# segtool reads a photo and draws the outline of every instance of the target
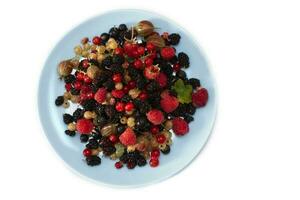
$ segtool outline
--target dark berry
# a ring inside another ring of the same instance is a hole
[[[171,45],[176,45],[180,42],[181,36],[180,35],[176,33],[173,33],[168,36],[169,42]]]
[[[187,76],[185,72],[182,70],[181,70],[177,72],[176,75],[177,77],[183,80],[185,80]]]
[[[64,77],[65,84],[66,83],[73,83],[76,79],[74,75],[71,74]]]
[[[125,153],[120,157],[120,161],[124,163],[127,163],[129,158],[128,159],[128,155],[129,154]]]
[[[103,42],[107,42],[109,38],[109,34],[107,33],[102,33],[100,37]]]
[[[162,72],[164,72],[169,78],[173,73],[173,69],[171,65],[169,64],[160,64],[159,67],[160,67]]]
[[[127,94],[125,95],[121,98],[122,103],[123,102],[126,103],[130,101],[131,99],[131,97]]]
[[[105,86],[107,90],[110,91],[114,89],[115,87],[115,83],[110,79],[108,80],[104,83],[103,84],[104,88]]]
[[[95,108],[97,107],[97,102],[93,99],[88,99],[86,100],[82,103],[82,107],[87,111],[91,111],[96,109]]]
[[[183,68],[188,68],[190,64],[188,55],[182,52],[181,51],[178,55],[178,59],[180,66],[185,67]]]
[[[68,124],[73,122],[74,120],[73,116],[69,114],[65,113],[64,115],[63,113],[63,120],[65,124]]]
[[[159,83],[156,81],[152,81],[146,86],[146,90],[150,93],[155,92],[155,91],[160,89]]]
[[[125,24],[120,24],[118,28],[120,31],[127,31],[128,28],[127,27]]]
[[[105,113],[108,118],[111,118],[115,115],[116,111],[114,107],[115,106],[109,105],[108,104],[105,108]]]
[[[64,97],[62,96],[58,96],[55,101],[55,105],[58,106],[62,105],[64,102]]]
[[[104,147],[103,150],[104,155],[109,156],[113,154],[116,150],[117,149],[113,146],[106,146],[108,147]]]
[[[75,136],[76,132],[75,131],[65,130],[65,134],[72,137]]]
[[[194,119],[191,115],[185,114],[184,116],[184,120],[188,123],[192,122]]]
[[[166,147],[160,151],[164,154],[169,154],[171,149],[170,150],[170,146],[168,145],[166,145]]]
[[[196,107],[195,107],[191,104],[187,104],[186,107],[186,112],[191,115],[194,115],[196,111]]]
[[[108,56],[103,60],[101,65],[103,66],[101,67],[109,67],[112,63],[112,57],[110,56]]]
[[[102,127],[103,126],[107,123],[107,118],[106,120],[105,116],[97,116],[94,123],[98,126]]]
[[[71,88],[70,93],[73,95],[79,95],[80,94],[80,90],[74,89],[76,88]]]
[[[82,108],[77,108],[73,113],[73,115],[74,121],[78,121],[77,120],[82,118],[84,114],[84,110],[80,109]]]
[[[117,134],[120,134],[124,132],[126,128],[126,126],[124,125],[118,125],[117,128],[116,132],[117,130]]]
[[[86,145],[86,148],[92,149],[96,149],[100,146],[99,145],[96,139],[90,139]]]
[[[80,140],[82,143],[86,143],[88,141],[89,137],[87,134],[81,134],[80,136]]]
[[[146,159],[145,158],[141,156],[141,157],[137,159],[137,165],[141,167],[146,165],[147,163]]]
[[[112,59],[112,63],[114,64],[121,65],[124,63],[125,59],[122,55],[114,55]]]
[[[86,157],[86,161],[87,165],[91,166],[95,166],[101,164],[101,158],[97,156],[93,155],[91,156]]]
[[[131,158],[127,163],[127,168],[130,169],[134,169],[135,168],[137,164],[135,160],[131,160]]]
[[[188,84],[192,85],[193,89],[195,89],[201,86],[200,81],[201,80],[194,78],[192,78],[188,80]]]
[[[92,132],[92,134],[91,135],[93,139],[99,140],[102,136],[100,133],[96,132]]]
[[[178,61],[178,60],[177,56],[172,57],[169,61],[170,61],[170,64],[171,62],[174,66]]]

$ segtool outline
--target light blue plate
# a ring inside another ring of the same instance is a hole
[[[142,10],[114,10],[90,19],[77,26],[63,37],[53,49],[46,62],[40,77],[38,96],[38,104],[40,117],[46,136],[57,153],[71,168],[90,179],[106,185],[124,187],[141,186],[161,181],[177,173],[187,166],[198,154],[206,142],[212,130],[216,113],[216,101],[215,86],[213,78],[206,61],[195,41],[188,32],[169,19],[156,13]],[[79,134],[72,138],[63,134],[66,127],[62,120],[62,115],[65,110],[61,107],[56,107],[54,103],[56,97],[64,93],[64,83],[58,79],[57,70],[57,64],[62,60],[73,57],[73,50],[74,46],[78,45],[83,37],[92,37],[103,32],[107,32],[113,25],[118,25],[123,22],[129,26],[145,19],[152,21],[156,27],[162,27],[159,31],[176,32],[181,35],[181,43],[176,47],[178,52],[183,51],[189,55],[191,66],[187,71],[188,77],[193,77],[200,78],[202,85],[208,89],[209,93],[209,99],[208,103],[204,108],[198,109],[194,117],[195,121],[190,124],[190,132],[184,137],[174,137],[174,142],[171,147],[171,152],[168,156],[162,155],[160,159],[160,165],[156,168],[152,168],[148,165],[142,168],[138,167],[133,170],[128,170],[126,167],[119,170],[114,169],[114,162],[108,159],[104,158],[100,166],[92,167],[87,166],[83,161],[82,151],[84,146],[79,139]]]

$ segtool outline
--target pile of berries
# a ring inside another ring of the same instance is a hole
[[[65,83],[65,92],[62,96],[58,96],[55,101],[56,105],[68,108],[71,102],[77,105],[77,109],[64,114],[63,121],[67,126],[66,135],[73,136],[80,133],[80,141],[85,144],[83,155],[87,164],[92,167],[101,164],[101,158],[106,157],[116,161],[115,168],[119,169],[126,165],[129,170],[139,166],[145,166],[148,162],[151,167],[158,167],[160,154],[166,154],[170,153],[172,141],[172,134],[183,136],[189,132],[189,123],[194,120],[193,116],[197,108],[205,106],[208,100],[208,91],[200,85],[200,81],[195,78],[188,78],[184,70],[190,66],[189,56],[183,52],[177,53],[175,47],[180,41],[180,35],[176,33],[169,34],[165,32],[161,34],[156,32],[152,23],[145,20],[128,29],[125,24],[121,24],[117,27],[113,27],[106,33],[93,37],[91,43],[88,38],[82,38],[81,44],[74,48],[76,56],[70,59],[62,61],[58,67],[59,76]]]

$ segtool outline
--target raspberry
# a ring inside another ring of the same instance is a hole
[[[201,88],[196,91],[196,92],[192,94],[192,102],[195,107],[201,107],[205,106],[208,100],[208,93],[207,89],[203,88]]]
[[[168,60],[169,60],[175,56],[175,52],[174,48],[170,47],[165,47],[161,49],[161,55],[163,59]]]
[[[93,125],[92,121],[91,121],[87,119],[79,119],[76,124],[76,128],[79,133],[84,134],[89,134],[91,133],[93,129]]]
[[[167,113],[173,112],[178,107],[179,103],[176,97],[175,97],[171,95],[166,91],[162,93],[161,96],[160,104],[162,109]]]
[[[105,88],[103,87],[101,88],[99,88],[96,93],[95,92],[94,99],[99,103],[100,103],[104,102],[106,98],[106,94],[107,92]]]
[[[112,90],[111,94],[112,94],[113,97],[118,98],[122,98],[125,94],[123,90]]]
[[[167,84],[167,80],[168,82],[167,77],[163,72],[160,72],[158,76],[157,75],[156,80],[159,84],[161,88],[165,87]]]
[[[119,139],[122,144],[127,146],[130,145],[134,145],[136,142],[136,136],[134,132],[131,128],[128,127],[120,136]]]
[[[156,66],[150,65],[152,66],[147,66],[144,70],[144,76],[148,79],[156,79],[160,73],[160,68],[157,66]]]
[[[172,128],[175,134],[181,136],[186,134],[187,132],[188,134],[189,128],[188,123],[184,120],[182,118],[176,117],[178,118],[174,118],[172,121],[173,126]]]
[[[164,116],[162,112],[160,110],[156,109],[153,109],[149,111],[146,115],[148,120],[155,125],[157,125],[161,124],[164,120]]]

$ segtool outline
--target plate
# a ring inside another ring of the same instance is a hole
[[[84,22],[77,26],[65,35],[57,44],[48,57],[43,68],[40,79],[38,93],[38,104],[40,119],[45,133],[49,141],[56,152],[69,167],[79,174],[89,179],[106,185],[124,187],[142,186],[161,181],[174,175],[183,169],[196,157],[207,141],[213,127],[216,114],[216,97],[214,81],[208,65],[202,52],[197,43],[189,33],[180,26],[171,20],[156,13],[143,10],[137,10],[125,9],[111,11],[92,18]],[[78,45],[83,37],[92,37],[103,32],[107,32],[112,26],[124,23],[129,26],[134,24],[139,21],[144,19],[152,21],[156,27],[161,27],[163,31],[180,33],[181,37],[180,43],[176,48],[178,52],[183,51],[189,55],[191,64],[190,68],[186,70],[188,77],[195,77],[200,79],[202,85],[208,89],[209,95],[209,100],[206,106],[197,110],[194,116],[195,120],[190,123],[190,132],[183,137],[174,137],[170,155],[162,155],[160,159],[160,165],[156,168],[152,168],[148,165],[144,167],[138,167],[131,171],[125,167],[120,170],[114,169],[114,161],[107,159],[102,159],[102,164],[95,167],[89,167],[84,163],[82,154],[83,146],[79,139],[79,134],[72,138],[63,134],[66,127],[62,120],[62,115],[65,111],[65,108],[55,106],[54,102],[57,96],[63,94],[64,90],[64,83],[58,79],[57,70],[57,66],[60,61],[73,56],[73,50],[74,46]]]

